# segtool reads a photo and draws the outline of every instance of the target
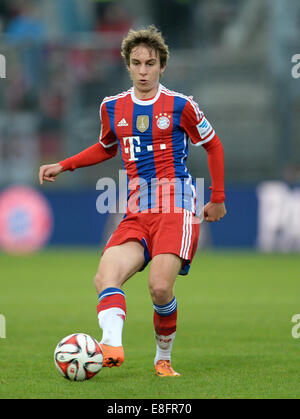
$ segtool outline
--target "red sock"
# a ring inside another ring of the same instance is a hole
[[[177,308],[173,313],[167,316],[163,316],[159,314],[154,310],[154,315],[153,319],[155,332],[159,335],[162,335],[167,336],[175,332],[176,331],[177,321]]]

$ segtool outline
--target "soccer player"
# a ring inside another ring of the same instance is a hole
[[[54,164],[40,166],[39,180],[54,182],[57,175],[64,171],[96,164],[115,156],[119,149],[127,176],[130,190],[125,216],[105,246],[94,281],[99,298],[97,309],[99,325],[102,330],[101,346],[104,354],[104,367],[120,366],[124,360],[124,352],[122,344],[122,334],[126,313],[125,293],[122,288],[124,283],[151,260],[148,282],[154,309],[154,324],[156,347],[154,362],[156,374],[161,377],[180,375],[171,367],[171,352],[176,332],[177,318],[177,302],[174,293],[175,280],[178,274],[187,274],[198,244],[199,226],[195,181],[186,167],[189,143],[203,147],[207,153],[212,184],[210,201],[203,208],[204,220],[211,222],[217,221],[226,215],[224,185],[224,158],[222,145],[214,130],[192,98],[172,91],[160,84],[160,78],[165,70],[169,52],[161,33],[152,25],[146,29],[130,30],[122,43],[121,52],[133,83],[129,90],[103,100],[100,107],[101,129],[99,142],[76,155]],[[164,183],[169,183],[168,188],[164,188]]]

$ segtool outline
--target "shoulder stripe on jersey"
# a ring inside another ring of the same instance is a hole
[[[192,96],[187,96],[178,92],[172,91],[164,87],[162,88],[162,92],[169,96],[177,96],[182,98],[186,100],[190,103],[194,110],[196,115],[196,118],[200,121],[203,115],[203,113],[204,112],[200,111],[198,104],[193,100]]]
[[[131,93],[132,88],[128,90],[114,96],[111,96],[105,97],[101,103],[99,112],[100,116],[100,120],[101,118],[101,112],[103,104],[126,96],[127,95]]]
[[[125,91],[113,96],[110,96],[106,97],[103,99],[103,103],[105,103],[109,101],[110,101],[123,97],[131,93],[132,88],[128,89],[130,90]]]

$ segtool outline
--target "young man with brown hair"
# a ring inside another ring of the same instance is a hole
[[[199,220],[196,209],[197,203],[195,183],[186,166],[188,151],[188,138],[196,146],[202,145],[207,152],[212,184],[211,200],[204,207],[204,219],[211,222],[220,220],[226,213],[224,187],[224,158],[222,145],[210,124],[192,98],[169,90],[160,84],[160,78],[165,70],[169,52],[161,34],[153,25],[148,28],[136,31],[131,29],[123,41],[121,52],[133,83],[133,88],[114,96],[104,98],[100,107],[101,129],[99,143],[74,156],[55,164],[41,166],[39,174],[40,184],[44,180],[53,182],[58,174],[64,171],[95,164],[114,157],[119,149],[128,179],[130,192],[128,198],[127,213],[105,246],[94,281],[99,298],[98,311],[99,324],[103,332],[101,344],[104,355],[104,367],[120,366],[124,360],[124,352],[122,344],[122,333],[126,312],[125,294],[122,288],[123,284],[151,260],[148,282],[154,309],[154,325],[156,344],[156,353],[154,361],[156,374],[162,377],[180,375],[171,367],[171,352],[176,332],[177,318],[177,302],[173,292],[177,274],[186,275],[197,248],[199,232]],[[160,180],[166,180],[171,185],[167,190],[161,186]]]

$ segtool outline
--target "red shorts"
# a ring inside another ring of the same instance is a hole
[[[130,213],[126,215],[110,238],[103,251],[110,247],[122,244],[132,239],[139,240],[144,247],[145,264],[142,269],[144,269],[151,259],[158,254],[170,253],[178,255],[183,261],[180,275],[186,275],[189,270],[191,262],[195,254],[197,248],[199,236],[199,219],[189,211],[184,209],[178,213]]]

